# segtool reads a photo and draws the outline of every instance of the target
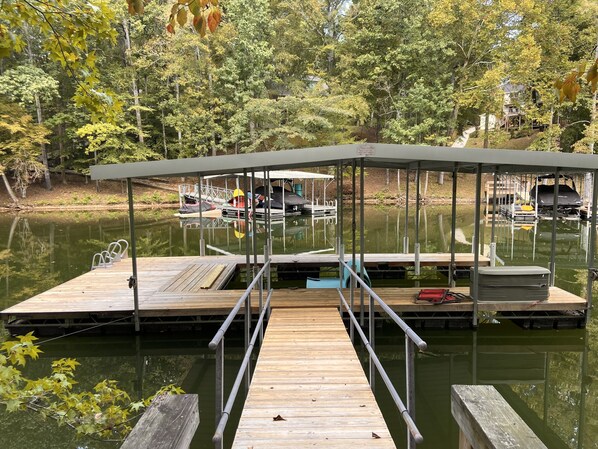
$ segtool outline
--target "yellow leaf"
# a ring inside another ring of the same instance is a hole
[[[186,24],[187,20],[187,10],[185,9],[180,9],[178,12],[177,16],[177,20],[178,24],[182,27]]]

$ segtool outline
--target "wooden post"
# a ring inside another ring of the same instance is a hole
[[[451,412],[460,428],[459,443],[459,449],[548,449],[544,444],[498,392],[492,385],[453,385],[451,391]]]
[[[157,449],[188,449],[199,424],[198,396],[194,394],[186,394],[182,395],[167,395],[156,397],[124,442],[120,449],[152,448]]]

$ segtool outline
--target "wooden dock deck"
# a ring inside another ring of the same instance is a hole
[[[221,290],[223,286],[234,273],[238,265],[244,265],[244,258],[239,256],[209,256],[201,258],[200,257],[150,257],[138,258],[139,298],[139,317],[146,322],[159,322],[163,320],[194,322],[228,314],[242,294],[242,290]],[[133,291],[128,288],[128,278],[131,274],[131,261],[126,259],[110,267],[93,270],[4,310],[0,312],[0,317],[8,326],[29,325],[35,328],[35,323],[43,327],[78,325],[83,326],[131,316],[133,312]],[[586,311],[587,300],[552,286],[548,301],[532,303],[515,298],[512,302],[479,302],[478,311],[501,312],[517,312]],[[436,306],[425,302],[414,302],[419,288],[378,287],[374,286],[375,291],[398,313],[434,313],[443,312],[473,313],[473,305],[471,301]],[[277,289],[271,305],[279,308],[298,307],[337,307],[340,301],[335,289],[313,289],[292,288]],[[273,264],[309,264],[313,266],[334,265],[335,255],[286,256],[273,256]],[[389,255],[378,259],[370,254],[365,263],[403,264],[408,262],[405,255]],[[460,287],[453,290],[469,296],[469,287]],[[252,313],[257,313],[257,299],[252,304]],[[434,263],[441,265],[446,262],[439,257]]]
[[[395,448],[392,438],[371,390],[362,367],[337,310],[332,308],[305,308],[296,310],[284,309],[273,309],[232,447],[237,449],[326,447],[344,449],[348,447],[363,448]]]

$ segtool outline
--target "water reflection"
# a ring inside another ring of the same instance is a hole
[[[592,395],[587,334],[584,330],[561,331],[557,334],[552,332],[530,332],[508,325],[481,325],[477,332],[461,331],[427,331],[419,333],[429,344],[428,351],[419,354],[415,362],[417,422],[425,440],[421,448],[457,448],[459,431],[450,413],[450,386],[456,384],[493,384],[549,448],[595,448],[595,434],[590,429],[595,426],[593,410],[588,410],[589,399]],[[404,383],[404,354],[401,350],[404,341],[385,326],[378,332],[376,349],[396,386]],[[382,383],[378,383],[377,396],[386,417],[393,416],[390,424],[396,442],[405,442],[404,427],[397,416],[395,407],[387,398]]]
[[[458,448],[458,433],[450,413],[450,385],[457,383],[493,383],[551,448],[598,448],[597,389],[591,381],[598,370],[598,361],[592,344],[596,338],[596,320],[591,320],[586,331],[521,330],[506,322],[493,326],[483,326],[477,331],[425,331],[423,336],[430,344],[430,349],[417,357],[417,419],[426,440],[423,448]],[[194,447],[209,447],[214,424],[213,397],[214,374],[213,355],[206,347],[215,329],[206,328],[197,333],[144,335],[140,338],[102,335],[66,338],[46,345],[43,362],[30,365],[31,372],[47,373],[50,359],[66,356],[79,358],[79,377],[83,387],[93,386],[100,378],[115,378],[132,396],[147,395],[166,383],[177,382],[187,391],[199,393],[201,421]],[[92,256],[112,241],[129,237],[127,212],[101,213],[72,212],[68,214],[31,214],[20,217],[0,216],[0,305],[2,309],[89,270]],[[139,256],[199,255],[199,230],[196,223],[185,225],[171,215],[172,211],[140,211],[135,214]],[[72,432],[28,413],[2,414],[0,418],[0,447],[10,449],[87,447],[92,448],[115,447],[76,439]],[[547,265],[550,257],[552,222],[518,225],[508,222],[497,225],[496,238],[499,260],[508,265]],[[310,217],[294,217],[272,226],[274,253],[292,253],[334,251],[336,242],[336,222],[334,218],[314,220]],[[557,285],[580,295],[585,295],[589,227],[584,222],[563,223],[557,225]],[[413,251],[415,217],[410,214],[406,233],[404,209],[366,207],[365,251],[373,253],[403,252],[405,234],[409,240],[408,250]],[[205,219],[204,235],[208,254],[244,254],[248,239],[255,238],[261,255],[266,233],[263,226],[245,228],[242,222]],[[450,206],[421,208],[419,238],[422,252],[446,252],[450,249],[451,226]],[[377,348],[396,385],[403,385],[403,339],[384,327],[378,334]],[[459,206],[457,218],[457,252],[470,252],[472,248],[473,207]],[[233,334],[227,353],[226,369],[229,385],[240,361],[241,333]],[[399,446],[404,443],[403,426],[379,386],[378,395]],[[343,238],[349,252],[352,245],[350,226],[351,210],[345,210]],[[484,248],[489,248],[492,227],[488,224],[482,228]],[[355,247],[359,251],[358,235]]]

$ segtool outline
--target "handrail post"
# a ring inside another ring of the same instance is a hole
[[[553,202],[551,240],[550,273],[550,286],[554,286],[556,278],[556,238],[558,211],[559,186],[560,182],[560,168],[555,169],[555,181],[553,196]]]
[[[405,224],[404,228],[403,249],[403,253],[407,254],[409,251],[409,239],[408,235],[409,213],[409,184],[410,170],[408,166],[405,171],[406,186],[405,187]]]
[[[131,244],[132,268],[132,275],[129,280],[129,284],[133,288],[134,310],[134,326],[135,332],[140,332],[139,305],[138,282],[136,246],[135,230],[132,179],[127,177],[127,185],[129,208],[129,221]]]
[[[405,334],[405,352],[406,374],[406,406],[408,414],[415,420],[415,371],[414,367],[415,357],[415,349],[414,344],[407,334]],[[412,434],[408,432],[407,435],[407,449],[413,449],[416,447],[416,443]]]
[[[205,256],[205,250],[204,229],[203,224],[202,201],[202,177],[198,172],[198,203],[199,207],[198,211],[199,217],[200,233],[200,237],[199,241],[200,249],[199,247],[200,256]]]
[[[590,227],[588,249],[588,267],[587,290],[586,296],[587,300],[586,317],[585,323],[587,324],[589,320],[592,307],[593,307],[593,292],[594,272],[596,240],[597,211],[598,201],[598,170],[594,170],[593,174],[592,189],[592,199],[591,210],[588,212],[591,214],[590,221]]]
[[[458,169],[458,163],[455,161],[453,169],[452,189],[451,212],[451,234],[450,249],[451,257],[450,266],[448,271],[449,279],[449,287],[456,287],[456,259],[455,255],[456,247],[456,213],[457,205],[456,207],[457,195]]]
[[[215,417],[215,422],[218,423],[222,417],[224,402],[224,337],[222,337],[217,346],[215,354],[215,381],[216,385],[215,392],[215,408],[216,412]],[[215,449],[222,449],[223,443],[222,440],[215,442]]]
[[[370,345],[374,351],[375,349],[375,321],[374,300],[373,296],[368,294],[369,302],[369,338]],[[375,392],[375,364],[373,359],[370,355],[369,360],[369,380],[370,388]]]
[[[365,173],[364,158],[360,158],[360,220],[359,218],[360,225],[360,278],[363,282],[364,277],[365,263],[364,248],[365,244],[364,231],[364,222],[365,218],[364,207],[364,190],[365,178],[364,180]],[[365,321],[364,289],[360,287],[360,325],[363,326]],[[370,340],[372,345],[374,343]]]

